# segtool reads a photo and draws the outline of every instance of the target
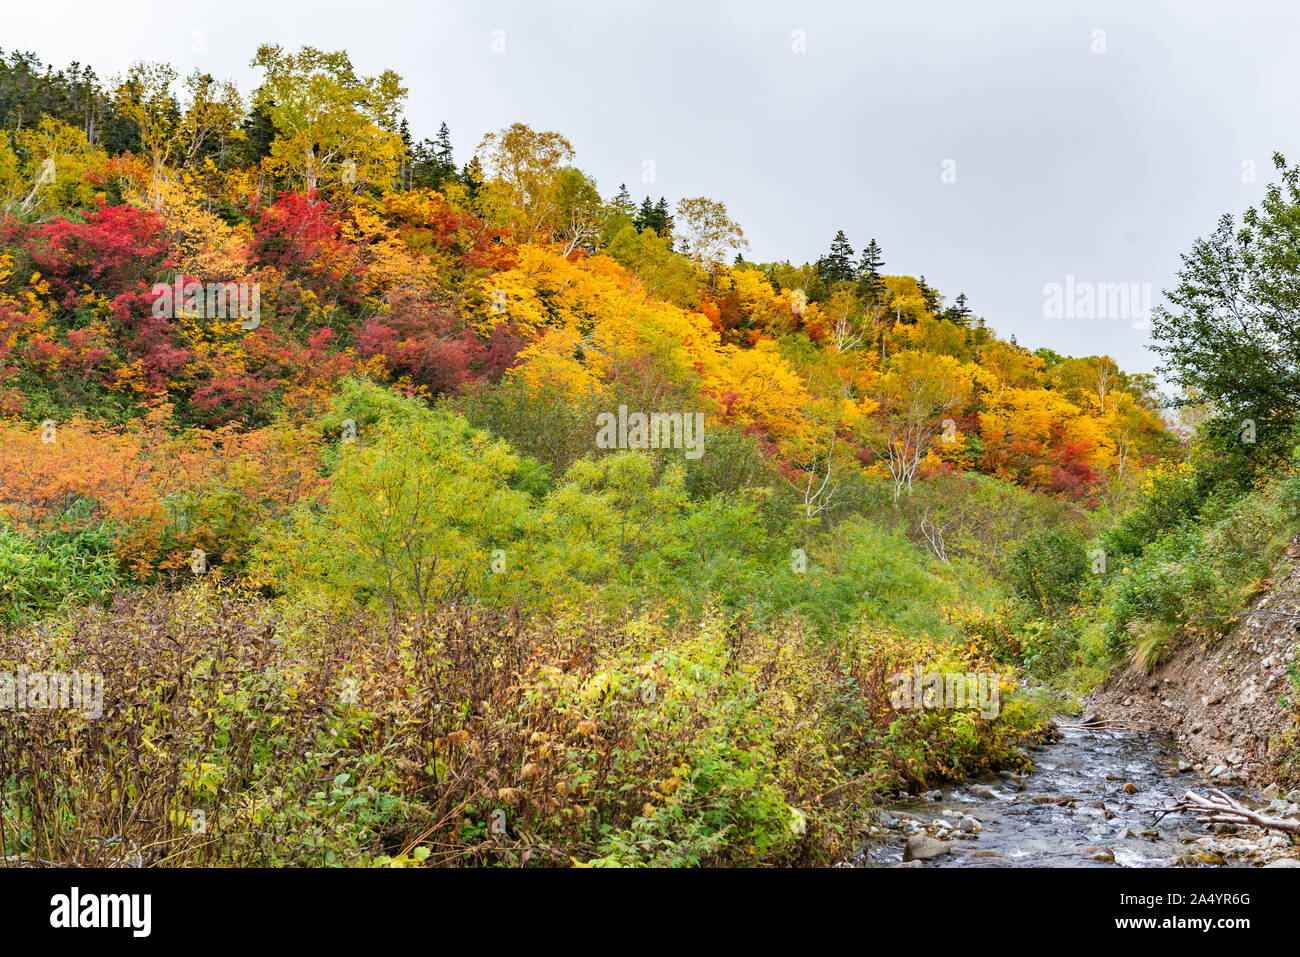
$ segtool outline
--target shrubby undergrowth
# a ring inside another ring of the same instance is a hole
[[[106,866],[137,855],[147,864],[334,865],[434,864],[643,865],[816,863],[839,859],[852,850],[867,807],[881,793],[1025,761],[1017,747],[1038,721],[1010,691],[996,721],[966,713],[894,711],[889,676],[918,664],[937,671],[975,671],[992,665],[963,649],[942,649],[878,629],[854,629],[828,641],[786,619],[760,626],[715,607],[676,625],[651,612],[615,619],[592,610],[543,623],[478,607],[445,607],[430,615],[404,614],[390,621],[265,601],[207,579],[175,592],[135,591],[105,607],[68,612],[5,636],[0,665],[103,673],[104,714],[90,721],[69,710],[34,710],[9,719],[0,746],[0,853],[26,860]]]

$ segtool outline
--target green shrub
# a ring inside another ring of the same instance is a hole
[[[0,621],[11,624],[69,602],[76,603],[106,599],[123,584],[115,551],[113,529],[104,523],[78,528],[74,531],[56,530],[31,533],[20,531],[12,525],[0,523]]]
[[[1086,541],[1079,532],[1063,529],[1049,529],[1029,534],[1017,547],[1007,562],[1007,577],[1016,594],[1044,614],[1056,615],[1076,602],[1083,582],[1091,567]]]
[[[1217,495],[1201,509],[1202,524],[1185,524],[1156,539],[1136,558],[1123,565],[1103,600],[1108,608],[1106,639],[1109,651],[1117,656],[1134,646],[1145,663],[1158,660],[1171,645],[1175,630],[1201,635],[1211,640],[1229,631],[1237,613],[1267,575],[1298,526],[1290,504],[1294,489],[1288,482],[1273,482],[1251,494],[1233,499]]]

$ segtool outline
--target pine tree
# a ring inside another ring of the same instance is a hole
[[[674,224],[674,220],[665,198],[661,196],[654,209],[657,224],[656,231],[660,237],[671,237]]]
[[[440,124],[432,157],[437,166],[438,172],[438,185],[455,176],[456,166],[448,127],[445,121]]]
[[[649,196],[647,195],[640,206],[638,211],[634,219],[634,224],[638,232],[643,232],[648,228],[654,228],[655,218],[655,208]]]
[[[884,265],[882,250],[873,237],[868,246],[864,249],[857,273],[859,298],[865,303],[884,303],[887,291],[881,270]]]
[[[399,188],[405,190],[411,190],[414,158],[411,136],[407,119],[403,117],[399,125],[399,134],[403,144],[403,152],[399,169]]]
[[[637,210],[636,206],[629,192],[625,183],[620,185],[619,191],[610,203],[618,213],[625,214],[635,219]]]
[[[962,326],[966,326],[971,315],[971,311],[968,305],[966,296],[963,292],[958,295],[953,306],[948,309],[943,313],[943,317],[956,324]]]
[[[277,132],[268,110],[275,104],[269,103],[255,105],[241,125],[245,137],[244,142],[245,162],[251,165],[259,162],[269,154],[271,145],[275,138]]]
[[[818,262],[818,272],[826,282],[831,283],[852,280],[854,275],[853,266],[853,258],[854,252],[842,230],[838,230],[831,244],[829,253]]]
[[[918,281],[918,285],[927,310],[931,313],[937,315],[939,311],[941,300],[937,290],[927,284],[923,274]]]

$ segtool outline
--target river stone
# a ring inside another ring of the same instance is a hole
[[[1108,848],[1100,846],[1089,846],[1081,849],[1080,854],[1084,859],[1108,862],[1114,862],[1114,853]]]
[[[1286,800],[1292,803],[1300,803],[1300,789],[1294,789],[1286,794]]]
[[[1300,859],[1292,858],[1278,858],[1265,865],[1266,868],[1300,868]]]
[[[960,820],[958,826],[961,831],[969,833],[977,833],[982,829],[980,824],[973,816],[967,815]]]
[[[916,868],[924,866],[923,861],[919,860],[912,860],[903,862],[897,866],[905,868]]]
[[[951,853],[951,848],[942,842],[922,835],[917,835],[908,839],[904,852],[904,861],[907,862],[928,860]]]

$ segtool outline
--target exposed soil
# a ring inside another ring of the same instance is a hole
[[[1228,783],[1239,780],[1257,787],[1273,784],[1277,775],[1275,761],[1281,749],[1281,734],[1293,725],[1291,715],[1279,699],[1298,695],[1288,676],[1288,667],[1297,659],[1297,640],[1300,636],[1300,547],[1295,542],[1287,548],[1287,561],[1272,590],[1250,604],[1230,633],[1209,648],[1194,640],[1184,640],[1149,675],[1133,664],[1109,677],[1092,703],[1098,717],[1133,730],[1153,732],[1168,737],[1203,770],[1217,781]]]

